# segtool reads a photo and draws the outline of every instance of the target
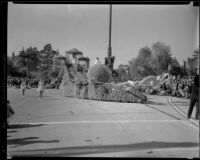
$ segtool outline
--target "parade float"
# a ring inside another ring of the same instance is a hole
[[[111,32],[112,10],[112,5],[110,5],[109,20],[109,37],[108,50],[107,57],[105,57],[105,64],[97,64],[89,66],[90,59],[88,57],[84,57],[82,52],[77,49],[72,49],[66,52],[66,55],[57,57],[55,59],[62,61],[62,68],[63,74],[62,81],[60,85],[60,92],[62,96],[65,96],[79,98],[96,100],[103,101],[125,102],[132,103],[142,103],[148,99],[144,94],[140,92],[138,87],[131,85],[128,83],[116,83],[112,81],[113,70],[113,66],[115,58],[112,54],[111,39]]]
[[[89,67],[89,61],[90,61],[88,57],[84,57],[77,49],[72,52],[67,51],[65,56],[60,56],[54,57],[58,60],[62,61],[62,65],[63,69],[62,70],[63,74],[62,81],[59,88],[62,96],[96,100],[105,101],[123,102],[132,103],[143,103],[147,99],[145,95],[140,92],[138,87],[132,85],[128,83],[115,83],[111,82],[112,73],[108,66],[101,64],[96,64]],[[72,54],[71,59],[69,58]]]
[[[62,81],[59,88],[62,96],[72,97],[85,99],[89,99],[103,101],[125,102],[130,103],[142,103],[146,101],[147,97],[140,91],[144,87],[154,87],[159,85],[163,79],[159,79],[155,76],[148,77],[143,80],[139,85],[137,85],[131,82],[122,83],[118,83],[113,81],[114,73],[113,69],[115,58],[112,54],[111,39],[112,9],[112,5],[110,5],[109,20],[109,36],[107,57],[105,57],[105,64],[96,64],[89,67],[90,60],[88,57],[84,57],[82,52],[75,48],[72,49],[66,52],[65,56],[58,56],[54,58],[62,62],[62,74],[60,74],[62,77]]]

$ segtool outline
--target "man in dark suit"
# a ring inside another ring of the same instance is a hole
[[[191,115],[195,104],[196,104],[196,108],[195,119],[199,119],[199,75],[196,75],[194,79],[194,84],[193,82],[192,89],[190,99],[190,104],[188,112],[188,118],[191,118]]]

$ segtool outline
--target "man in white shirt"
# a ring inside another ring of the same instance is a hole
[[[100,61],[98,56],[95,61],[95,64],[100,64]]]

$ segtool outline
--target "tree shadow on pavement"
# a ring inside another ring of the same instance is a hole
[[[60,141],[58,140],[48,140],[50,141],[44,140],[34,140],[39,138],[38,137],[25,137],[27,138],[12,139],[8,139],[7,141],[7,145],[16,145],[12,147],[11,148],[20,146],[32,144],[37,143],[57,143]]]
[[[57,156],[61,157],[66,156],[71,156],[89,154],[107,153],[116,152],[131,151],[142,150],[168,148],[173,148],[178,147],[183,148],[196,147],[200,145],[198,143],[186,142],[157,142],[153,141],[151,142],[147,142],[131,144],[115,145],[111,145],[85,146],[72,147],[60,148],[45,149],[37,150],[25,151],[21,151],[21,155],[19,151],[18,151],[12,154],[15,156],[31,155],[34,156]]]
[[[47,124],[10,124],[8,129],[17,129],[26,128],[39,127]]]

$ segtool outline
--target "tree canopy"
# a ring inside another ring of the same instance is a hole
[[[143,78],[150,75],[158,75],[163,73],[164,72],[169,72],[169,66],[171,66],[171,73],[174,74],[180,73],[180,66],[176,58],[172,58],[171,55],[172,57],[171,51],[172,51],[170,46],[165,44],[161,42],[155,42],[151,47],[151,48],[147,46],[143,47],[140,49],[137,57],[131,59],[131,61],[129,61],[129,64],[130,74],[133,79],[138,78]]]
[[[31,76],[31,73],[35,73],[39,71],[37,70],[40,69],[39,72],[45,72],[44,74],[40,73],[37,74],[42,75],[46,75],[45,73],[51,70],[52,68],[53,63],[53,59],[54,55],[58,55],[59,50],[53,50],[51,44],[49,43],[45,45],[42,50],[38,51],[37,47],[31,47],[31,46],[26,49],[22,48],[22,50],[20,50],[18,55],[15,55],[14,52],[13,52],[11,57],[8,57],[7,64],[8,69],[7,72],[8,75],[14,75],[13,72],[17,72],[16,73],[18,76],[20,73],[25,73],[27,77]]]

